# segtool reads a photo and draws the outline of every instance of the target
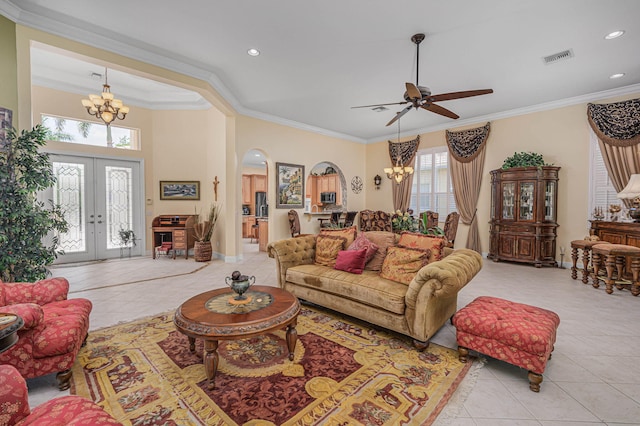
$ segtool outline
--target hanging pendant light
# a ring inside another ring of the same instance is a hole
[[[400,184],[406,176],[413,174],[414,170],[412,166],[403,166],[401,155],[399,154],[393,167],[383,169],[388,178],[395,180],[397,184]],[[400,122],[398,119],[398,144],[400,141]]]
[[[82,104],[90,115],[94,116],[100,119],[108,126],[117,119],[123,120],[129,111],[129,107],[124,105],[120,99],[115,99],[113,94],[111,93],[107,78],[107,68],[105,68],[105,83],[103,86],[103,90],[101,95],[90,94],[88,99],[82,99]]]

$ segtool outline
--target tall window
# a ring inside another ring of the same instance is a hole
[[[601,207],[604,213],[608,215],[608,206],[612,204],[617,204],[623,207],[620,217],[626,217],[626,209],[621,200],[617,198],[617,193],[612,184],[607,171],[599,146],[597,137],[594,132],[590,128],[590,177],[589,200],[589,205],[588,218],[592,220],[595,207]]]
[[[66,142],[98,146],[107,146],[107,130],[106,125],[98,123],[42,114],[41,119],[42,125],[48,129],[48,139]],[[139,150],[138,135],[137,130],[115,126],[112,123],[111,128],[112,139],[114,148]]]
[[[444,147],[432,148],[418,151],[416,158],[414,175],[411,195],[410,206],[416,216],[421,212],[429,210],[437,212],[442,222],[449,213],[456,210],[455,200],[453,194],[453,188],[449,168],[448,150],[446,146]]]

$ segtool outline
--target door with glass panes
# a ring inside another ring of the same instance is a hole
[[[139,255],[143,252],[144,232],[141,210],[143,196],[141,188],[141,166],[139,161],[135,161],[60,155],[51,155],[53,171],[57,181],[53,188],[48,191],[44,198],[49,199],[62,206],[69,228],[66,234],[59,235],[60,247],[65,253],[57,258],[56,263],[78,262]],[[121,238],[131,230],[135,236],[134,243],[125,244]]]

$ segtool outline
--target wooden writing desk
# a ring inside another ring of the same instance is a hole
[[[172,241],[173,258],[176,259],[176,251],[183,250],[185,254],[185,259],[188,259],[188,250],[194,247],[195,240],[193,231],[194,225],[198,215],[162,215],[155,217],[152,223],[152,255],[155,260],[156,256],[156,247],[161,246],[163,242]]]

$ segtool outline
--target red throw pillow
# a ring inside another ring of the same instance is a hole
[[[335,264],[335,269],[344,271],[356,274],[362,274],[366,261],[367,249],[363,249],[359,250],[345,250],[339,252]]]

